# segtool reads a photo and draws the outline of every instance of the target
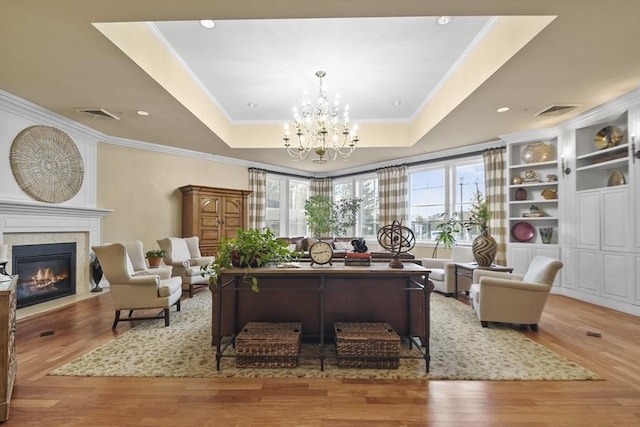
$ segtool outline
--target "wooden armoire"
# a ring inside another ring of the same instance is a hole
[[[223,237],[231,238],[236,236],[237,228],[247,229],[247,202],[250,191],[209,187],[193,185],[188,185],[179,188],[183,195],[182,216],[182,237],[199,236],[200,250],[203,256],[215,256]]]

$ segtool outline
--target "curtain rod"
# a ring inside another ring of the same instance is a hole
[[[505,149],[507,145],[502,145],[500,146],[492,147],[465,153],[447,156],[436,157],[431,159],[423,160],[414,162],[404,163],[396,165],[388,166],[387,167],[394,167],[405,165],[408,167],[417,166],[443,161],[452,160],[481,155],[485,152],[500,149]],[[326,177],[320,178],[323,179],[329,178],[334,179],[362,175],[375,172],[386,167],[378,167],[374,169]],[[273,172],[265,169],[253,168],[248,168],[251,169],[263,170],[267,173],[304,179],[308,180],[311,179],[307,176],[283,172]]]
[[[483,154],[485,152],[498,149],[506,149],[506,144],[501,146],[493,147],[466,153],[447,156],[443,156],[430,159],[388,166],[387,167],[395,167],[405,165],[408,167],[417,166],[425,164],[434,163],[440,161],[452,160],[479,155]],[[379,167],[379,168],[357,172],[346,174],[333,176],[334,179],[359,175],[375,172],[386,167]]]

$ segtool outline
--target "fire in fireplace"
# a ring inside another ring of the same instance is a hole
[[[12,246],[12,259],[13,273],[19,275],[17,287],[17,307],[20,308],[75,294],[76,290],[75,270],[76,266],[76,243],[63,243],[24,245]]]

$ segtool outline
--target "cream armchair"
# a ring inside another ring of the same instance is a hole
[[[537,256],[532,261],[525,275],[498,272],[478,269],[474,270],[473,281],[470,291],[473,306],[483,327],[487,327],[489,322],[502,322],[528,325],[532,330],[537,331],[540,318],[557,273],[564,266],[561,262],[550,257]]]
[[[202,257],[199,248],[199,240],[197,236],[185,238],[169,237],[157,241],[160,248],[166,251],[165,263],[173,267],[172,275],[181,277],[183,285],[187,285],[190,299],[193,295],[194,286],[207,286],[209,282],[207,277],[202,277],[200,267],[211,263],[215,257]]]
[[[92,247],[102,268],[104,275],[110,286],[110,292],[115,308],[115,317],[112,329],[115,329],[120,319],[120,310],[129,310],[127,321],[158,319],[164,318],[165,326],[170,326],[169,308],[174,305],[180,312],[181,282],[180,278],[173,278],[161,279],[159,275],[147,273],[136,275],[125,245],[121,243],[114,243],[108,245]],[[156,316],[132,317],[134,310],[152,309],[160,308],[163,310]]]
[[[465,246],[454,246],[452,250],[451,258],[446,259],[442,258],[422,258],[422,266],[431,270],[429,278],[434,285],[434,290],[449,295],[453,295],[455,288],[455,283],[456,279],[455,272],[455,263],[458,262],[464,263],[473,262],[474,258],[471,247]],[[458,280],[458,291],[469,291],[471,284],[471,279],[461,276]]]
[[[171,266],[163,266],[155,268],[150,268],[147,264],[142,242],[138,240],[134,241],[122,242],[126,249],[129,260],[131,264],[130,268],[132,268],[134,272],[133,276],[155,274],[159,275],[161,279],[167,279],[171,278],[172,268]]]

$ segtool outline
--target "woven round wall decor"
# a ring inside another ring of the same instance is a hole
[[[10,151],[10,163],[13,174],[20,188],[36,200],[52,203],[60,203],[68,200],[77,194],[83,184],[84,170],[83,162],[80,152],[71,138],[64,132],[56,128],[47,126],[32,126],[21,131],[13,141]]]

